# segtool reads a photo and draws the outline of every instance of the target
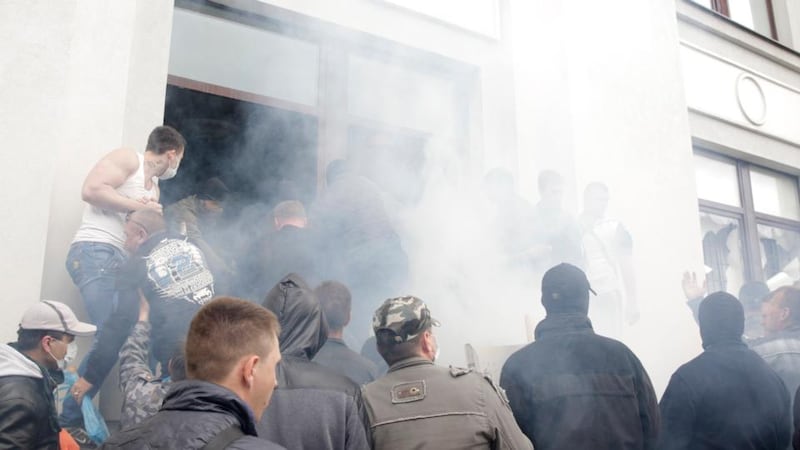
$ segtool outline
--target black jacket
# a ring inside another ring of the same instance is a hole
[[[150,317],[153,355],[165,367],[174,349],[184,339],[194,313],[214,295],[213,277],[207,266],[199,249],[185,240],[169,238],[165,233],[155,233],[141,245],[137,252],[130,256],[117,275],[117,305],[96,336],[96,346],[88,356],[84,378],[94,385],[102,382],[117,360],[117,355],[138,319],[140,288],[150,304]]]
[[[791,433],[790,403],[788,394],[781,379],[758,355],[741,342],[723,342],[707,346],[702,354],[679,368],[673,375],[660,403],[662,418],[662,433],[659,449],[735,449],[739,450],[756,449],[785,449],[789,445]]]
[[[659,424],[659,415],[656,397],[649,378],[637,357],[623,343],[595,334],[587,316],[582,314],[553,314],[546,317],[536,328],[535,341],[511,355],[503,367],[500,384],[506,391],[517,422],[537,450],[586,449],[604,450],[651,449],[655,447]]]
[[[163,449],[201,449],[219,433],[232,426],[238,426],[245,435],[234,441],[227,448],[245,450],[254,449],[277,450],[283,447],[257,437],[253,414],[249,407],[240,400],[233,392],[219,385],[197,380],[188,380],[174,383],[165,399],[160,411],[136,426],[116,433],[107,440],[102,448],[107,449],[123,449],[127,450],[165,448]]]
[[[270,404],[257,427],[259,434],[290,449],[366,449],[370,448],[366,431],[367,420],[361,397],[359,386],[347,378],[311,360],[326,341],[327,332],[320,305],[313,293],[299,276],[290,274],[278,283],[267,295],[263,305],[274,312],[280,321],[281,333],[279,337],[282,359],[278,366],[278,385],[273,394]]]
[[[14,344],[0,346],[0,449],[8,449],[57,450],[59,427],[56,416],[56,409],[53,396],[56,385],[63,382],[63,374],[59,371],[49,371],[38,364],[17,350]]]

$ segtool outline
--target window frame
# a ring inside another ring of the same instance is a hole
[[[765,2],[770,30],[769,37],[778,42],[778,37],[773,4],[772,0],[762,0]],[[711,9],[716,12],[735,22],[735,20],[731,19],[730,14],[729,0],[711,0]],[[753,30],[751,31],[758,32]]]
[[[755,210],[750,177],[750,168],[754,167],[767,169],[781,174],[790,176],[796,180],[797,176],[731,157],[694,145],[693,149],[695,154],[708,158],[715,159],[736,165],[740,200],[740,207],[720,203],[698,198],[699,212],[715,214],[740,220],[742,224],[741,236],[742,240],[742,250],[744,261],[746,281],[766,281],[761,263],[761,255],[760,242],[758,234],[758,224],[800,232],[800,221],[758,212]],[[800,181],[796,186],[800,195]]]

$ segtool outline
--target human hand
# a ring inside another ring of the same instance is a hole
[[[139,289],[139,295],[140,299],[139,306],[139,316],[138,321],[143,322],[149,322],[149,314],[150,308],[148,300],[147,300]]]
[[[687,300],[692,300],[705,297],[707,289],[707,282],[704,278],[703,281],[702,286],[698,284],[696,273],[687,271],[683,274],[682,287]]]
[[[73,385],[70,390],[70,392],[76,402],[81,406],[84,395],[94,386],[82,377],[80,377]]]

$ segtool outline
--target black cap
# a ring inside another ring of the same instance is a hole
[[[198,196],[199,198],[209,200],[220,202],[224,202],[230,191],[226,185],[219,178],[214,177],[205,181],[201,186]]]
[[[553,267],[546,272],[542,279],[542,303],[549,312],[580,310],[582,306],[588,297],[589,292],[596,295],[595,291],[591,287],[589,282],[584,272],[579,268],[566,262]]]

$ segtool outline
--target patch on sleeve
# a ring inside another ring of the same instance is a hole
[[[426,394],[426,384],[424,380],[418,380],[420,381],[415,381],[394,385],[391,392],[393,404],[413,402],[424,399]]]
[[[450,375],[455,378],[468,374],[472,372],[472,369],[468,368],[463,368],[454,366],[450,366],[449,371],[450,369]]]

